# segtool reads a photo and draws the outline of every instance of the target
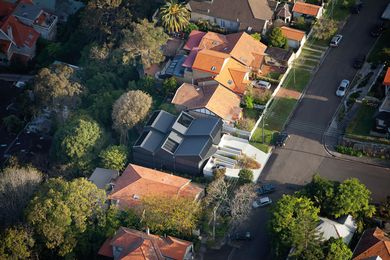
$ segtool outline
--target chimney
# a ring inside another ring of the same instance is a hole
[[[146,234],[149,235],[150,235],[150,230],[148,226],[146,229]]]

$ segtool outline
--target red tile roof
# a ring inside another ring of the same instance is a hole
[[[187,41],[183,48],[184,49],[189,51],[193,49],[194,47],[198,47],[203,37],[206,33],[201,31],[193,30],[191,32]]]
[[[1,0],[0,3],[0,16],[7,16],[11,14],[14,9],[15,9],[16,5],[10,2],[8,2]]]
[[[302,2],[295,2],[292,11],[297,13],[304,14],[316,17],[318,14],[320,10],[321,6],[311,4]]]
[[[382,260],[390,260],[390,238],[385,232],[378,228],[374,228],[364,231],[362,236],[354,250],[353,255],[353,260],[361,260],[366,259],[372,257],[380,256]]]
[[[13,40],[14,43],[19,47],[28,46],[26,47],[33,48],[36,43],[37,39],[38,39],[40,34],[31,27],[25,25],[20,22],[13,16],[9,16],[1,25],[0,29]]]
[[[302,41],[302,40],[305,36],[305,32],[300,30],[299,30],[284,26],[283,26],[279,29],[281,29],[283,35],[288,39],[294,40],[297,41]]]
[[[206,49],[202,49],[204,50],[199,51],[196,57],[192,66],[194,70],[195,69],[214,74],[219,74],[225,62],[229,57],[229,55],[227,54],[211,50]]]
[[[388,66],[387,71],[384,78],[383,85],[385,85],[390,86],[390,66],[389,68]]]
[[[123,208],[137,205],[141,202],[138,200],[144,196],[162,196],[170,198],[177,196],[179,196],[197,199],[202,192],[203,189],[191,183],[191,180],[144,167],[133,164],[129,164],[125,171],[115,181],[115,185],[113,190],[109,195],[109,199],[119,200],[119,206]]]
[[[168,237],[161,237],[154,235],[149,235],[143,232],[131,229],[120,227],[113,238],[107,239],[101,247],[97,254],[108,257],[113,257],[113,246],[121,249],[118,259],[135,260],[142,259],[155,260],[163,260],[167,258],[174,259],[184,259],[187,251],[188,247],[192,246],[192,243],[187,241],[181,240],[174,237],[166,236]]]

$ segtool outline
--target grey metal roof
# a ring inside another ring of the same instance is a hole
[[[105,189],[108,184],[119,175],[119,172],[116,170],[107,169],[101,168],[96,168],[90,177],[89,180],[90,181],[96,185],[99,189]]]
[[[140,146],[141,147],[146,150],[152,153],[153,153],[160,147],[162,143],[165,139],[165,134],[163,134],[157,131],[151,130],[150,130],[148,135],[146,136],[144,140]]]
[[[36,5],[32,4],[28,4],[20,3],[15,9],[13,13],[13,15],[21,17],[34,21],[38,16],[42,9]]]
[[[194,120],[194,121],[191,126],[186,133],[186,135],[190,136],[209,135],[210,135],[218,123],[221,120],[215,117],[209,117],[207,118],[201,118]]]
[[[186,137],[178,148],[175,154],[175,155],[186,156],[201,156],[203,150],[206,145],[209,141],[210,138],[206,136],[202,136],[198,137]]]
[[[165,111],[161,110],[159,111],[155,111],[159,113],[158,114],[154,120],[149,126],[163,133],[168,133],[173,123],[176,119],[177,118],[173,115]],[[153,115],[154,114],[150,115],[153,116]]]

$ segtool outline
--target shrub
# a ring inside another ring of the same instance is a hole
[[[253,102],[254,101],[253,97],[249,94],[247,95],[245,95],[244,98],[245,106],[250,109],[252,109],[254,107]]]
[[[249,169],[257,169],[261,167],[261,164],[256,161],[256,160],[251,157],[244,155],[241,156],[237,158],[237,159],[241,167]]]
[[[241,169],[238,175],[239,177],[239,181],[242,183],[248,183],[252,182],[253,178],[253,171],[249,169],[243,168],[245,169]]]
[[[363,156],[363,152],[359,150],[356,150],[351,147],[344,146],[340,145],[336,146],[336,151],[340,153],[349,155],[358,157],[362,157]]]
[[[224,177],[226,172],[226,168],[216,168],[218,169],[214,169],[213,172],[214,179],[224,178],[222,177]]]
[[[247,118],[243,118],[237,121],[236,120],[235,127],[236,127],[242,130],[251,131],[255,125],[255,121],[252,119]]]
[[[265,92],[261,93],[257,91],[254,92],[253,97],[253,101],[255,104],[264,105],[268,102],[272,95],[270,90],[266,90]]]

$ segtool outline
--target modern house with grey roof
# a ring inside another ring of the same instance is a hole
[[[221,140],[222,120],[215,117],[208,117],[196,118],[184,111],[177,117],[165,111],[160,110],[153,113],[147,122],[141,135],[138,139],[133,147],[133,158],[136,163],[142,165],[152,168],[172,171],[195,175],[200,175],[204,165],[210,157],[217,150],[216,146]]]
[[[267,0],[190,0],[187,6],[191,13],[191,21],[206,20],[213,24],[216,24],[230,32],[244,31],[265,33],[271,24],[277,5],[277,1]]]

